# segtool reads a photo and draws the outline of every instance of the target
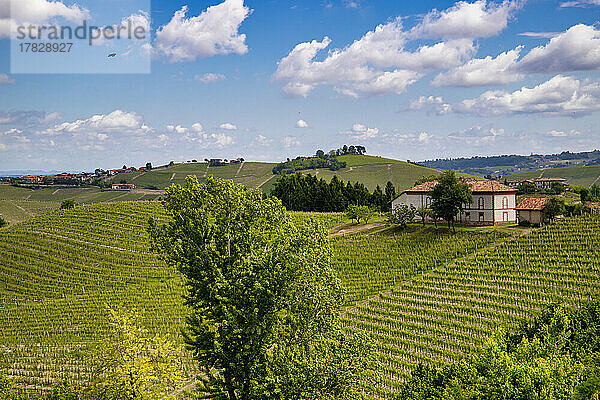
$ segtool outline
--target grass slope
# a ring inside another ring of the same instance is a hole
[[[541,177],[550,178],[565,178],[570,185],[579,185],[590,186],[595,183],[600,183],[600,165],[595,166],[588,166],[570,167],[554,168],[542,170],[526,172],[507,176],[507,179],[512,180],[521,180]]]

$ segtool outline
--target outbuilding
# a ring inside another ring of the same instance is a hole
[[[519,223],[526,221],[533,225],[540,225],[546,222],[543,211],[546,204],[550,199],[550,197],[527,197],[518,204],[516,208],[517,214],[517,218]]]

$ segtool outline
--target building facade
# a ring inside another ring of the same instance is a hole
[[[496,181],[482,180],[465,180],[464,182],[468,184],[472,192],[473,198],[473,203],[467,204],[463,204],[462,210],[457,217],[457,222],[462,224],[481,225],[512,224],[517,222],[516,207],[516,198],[517,190],[502,184]],[[437,185],[438,181],[430,181],[414,187],[403,192],[395,199],[392,202],[392,210],[405,205],[417,208],[431,208],[431,191]],[[420,217],[416,217],[415,220],[420,220]],[[433,221],[430,217],[428,221]]]

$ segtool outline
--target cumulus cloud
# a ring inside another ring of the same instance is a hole
[[[97,114],[89,118],[58,124],[46,132],[55,134],[66,133],[114,133],[145,134],[151,131],[151,128],[144,123],[142,117],[133,112],[127,112],[120,110],[116,110],[108,114]]]
[[[600,109],[600,85],[598,81],[589,83],[583,82],[569,76],[558,75],[532,88],[524,87],[514,92],[498,91],[486,91],[477,98],[465,100],[457,104],[450,106],[450,110],[457,113],[476,114],[482,116],[489,116],[518,114],[541,113],[549,115],[566,115],[577,116],[587,114]]]
[[[301,119],[299,119],[296,123],[296,128],[307,128],[309,126],[307,122]]]
[[[20,1],[0,0],[0,38],[10,37],[11,30],[15,28],[17,24],[28,22],[29,23],[43,23],[52,18],[60,17],[72,22],[78,23],[89,17],[89,11],[75,4],[69,6],[65,5],[63,1],[34,0]]]
[[[511,16],[520,6],[520,2],[516,1],[504,1],[499,4],[489,1],[483,0],[479,0],[472,3],[464,1],[460,1],[448,9],[443,11],[433,10],[426,15],[421,23],[414,27],[411,31],[412,35],[420,37],[439,38],[449,39],[452,38],[477,38],[490,37],[496,35],[506,28],[508,21]]]
[[[172,132],[180,134],[184,134],[189,132],[189,128],[179,125],[173,126],[175,125],[167,125],[166,129],[167,129],[168,132]]]
[[[548,44],[534,48],[518,62],[517,69],[522,72],[537,73],[562,73],[567,72],[600,70],[600,30],[592,26],[582,24],[578,24],[550,40]]]
[[[501,128],[499,129],[491,127],[485,127],[477,125],[472,127],[455,132],[448,135],[448,139],[465,143],[471,145],[479,145],[496,141],[497,138],[505,135],[505,131]]]
[[[438,115],[442,115],[450,113],[452,111],[451,104],[445,103],[444,99],[440,96],[420,96],[419,98],[410,102],[409,107],[410,110],[420,110],[425,109],[429,110],[434,109]]]
[[[244,6],[243,0],[225,0],[223,3],[209,7],[199,15],[194,17],[186,17],[188,7],[184,6],[176,12],[170,22],[157,30],[155,45],[157,53],[164,56],[172,62],[184,62],[217,55],[236,54],[246,54],[248,50],[246,43],[246,34],[239,34],[239,28],[242,22],[247,18],[251,11],[248,7]]]
[[[8,135],[15,134],[19,135],[19,134],[23,133],[23,131],[16,128],[12,128],[4,132],[0,132],[0,135]]]
[[[203,75],[195,75],[194,79],[203,83],[206,84],[222,80],[224,80],[226,75],[214,73],[206,73]]]
[[[0,125],[9,125],[7,124],[29,126],[42,125],[56,121],[59,117],[59,113],[47,113],[43,111],[30,111],[17,110],[13,111],[0,111]]]
[[[524,75],[515,71],[515,66],[520,53],[523,47],[520,46],[512,50],[502,53],[494,58],[490,56],[480,59],[472,59],[465,64],[443,73],[438,74],[432,82],[432,85],[440,87],[447,86],[463,87],[495,85],[504,85],[521,80]]]
[[[379,132],[379,128],[370,128],[365,125],[356,123],[358,124],[354,124],[350,130],[344,131],[342,133],[349,135],[354,139],[365,140],[374,138],[378,136]]]
[[[282,139],[282,144],[286,149],[300,145],[300,141],[294,136],[287,136]]]
[[[191,126],[191,130],[194,132],[204,132],[204,127],[199,123],[195,123]]]
[[[231,123],[221,123],[223,124],[219,125],[219,128],[227,130],[236,130],[238,129],[237,126]]]

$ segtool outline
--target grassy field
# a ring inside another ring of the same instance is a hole
[[[541,177],[550,178],[565,178],[570,185],[579,185],[590,186],[595,183],[600,183],[600,165],[596,166],[565,167],[559,168],[554,168],[510,175],[505,178],[511,180],[521,180]]]

